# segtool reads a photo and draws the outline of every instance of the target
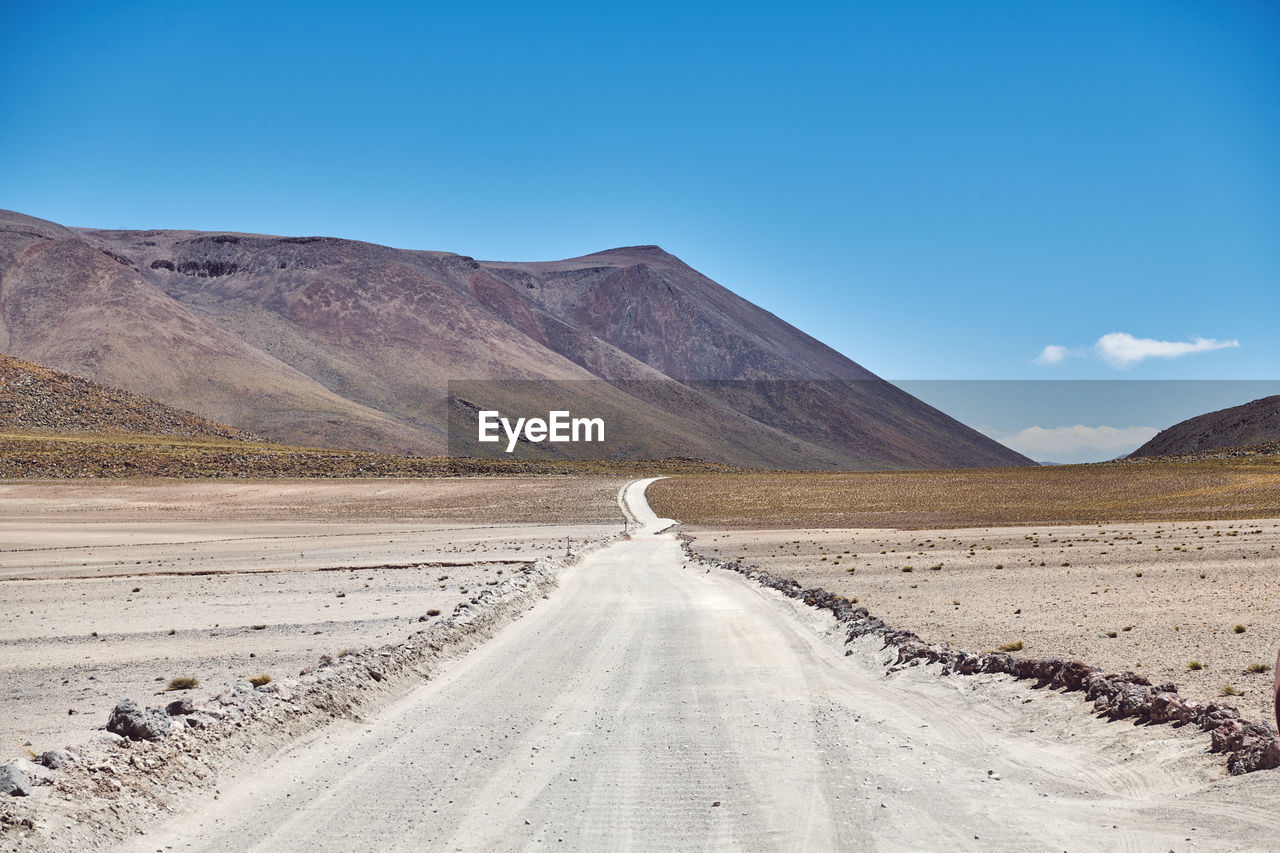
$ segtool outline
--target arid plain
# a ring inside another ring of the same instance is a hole
[[[1016,643],[1021,655],[1082,660],[1108,671],[1139,671],[1156,684],[1175,682],[1186,696],[1234,702],[1249,719],[1273,720],[1271,685],[1280,634],[1274,615],[1280,583],[1280,465],[1272,461],[1177,461],[974,471],[831,474],[701,475],[659,481],[649,491],[657,512],[683,519],[698,554],[750,564],[855,599],[888,624],[918,633],[925,640],[979,653]]]
[[[201,693],[256,675],[292,676],[324,655],[400,640],[476,593],[537,558],[610,533],[622,526],[615,479],[550,477],[406,480],[182,481],[169,480],[0,483],[0,599],[4,615],[0,638],[0,757],[11,758],[83,741],[104,724],[113,705],[124,695],[156,705],[170,678],[197,677]]]

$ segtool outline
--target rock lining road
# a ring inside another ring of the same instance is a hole
[[[343,722],[263,763],[259,771],[222,786],[220,797],[137,840],[130,849],[303,851],[398,850],[923,850],[1267,849],[1280,834],[1275,773],[1228,778],[1196,733],[1101,722],[1085,714],[1079,700],[992,677],[942,679],[920,667],[886,677],[878,643],[864,639],[846,651],[829,617],[727,572],[708,572],[686,564],[677,539],[644,503],[644,480],[627,485],[624,501],[641,529],[568,570],[549,599],[435,679],[366,723]]]

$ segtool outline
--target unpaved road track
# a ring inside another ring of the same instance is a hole
[[[551,598],[436,679],[367,723],[340,723],[223,788],[219,798],[136,841],[134,849],[304,851],[575,849],[579,850],[1104,850],[1273,849],[1280,838],[1280,789],[1271,773],[1225,779],[1219,761],[1201,754],[1208,740],[1202,734],[1102,723],[1081,712],[1080,701],[992,678],[939,678],[917,669],[886,677],[874,643],[847,656],[824,616],[730,574],[686,567],[677,541],[643,502],[643,481],[628,486],[627,502],[645,531],[594,554],[567,572]]]

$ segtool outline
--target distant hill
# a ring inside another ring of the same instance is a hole
[[[15,213],[0,212],[0,350],[141,394],[286,444],[434,455],[446,450],[448,380],[561,380],[575,412],[615,412],[629,453],[651,458],[694,457],[723,464],[800,469],[939,468],[1035,464],[877,377],[818,341],[726,289],[654,245],[621,248],[561,261],[530,263],[485,262],[446,252],[408,251],[343,239],[181,231],[110,231],[74,229]]]
[[[56,433],[133,434],[189,438],[207,438],[252,441],[258,437],[244,431],[163,404],[143,396],[103,385],[0,353],[0,431]]]
[[[1255,446],[1280,442],[1280,395],[1255,400],[1246,404],[1196,416],[1165,429],[1132,453],[1130,457],[1141,457],[1188,454],[1204,451]]]

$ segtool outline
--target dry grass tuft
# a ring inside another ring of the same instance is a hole
[[[199,685],[199,679],[191,676],[181,676],[172,678],[168,683],[166,689],[168,691],[188,690],[193,689]]]

